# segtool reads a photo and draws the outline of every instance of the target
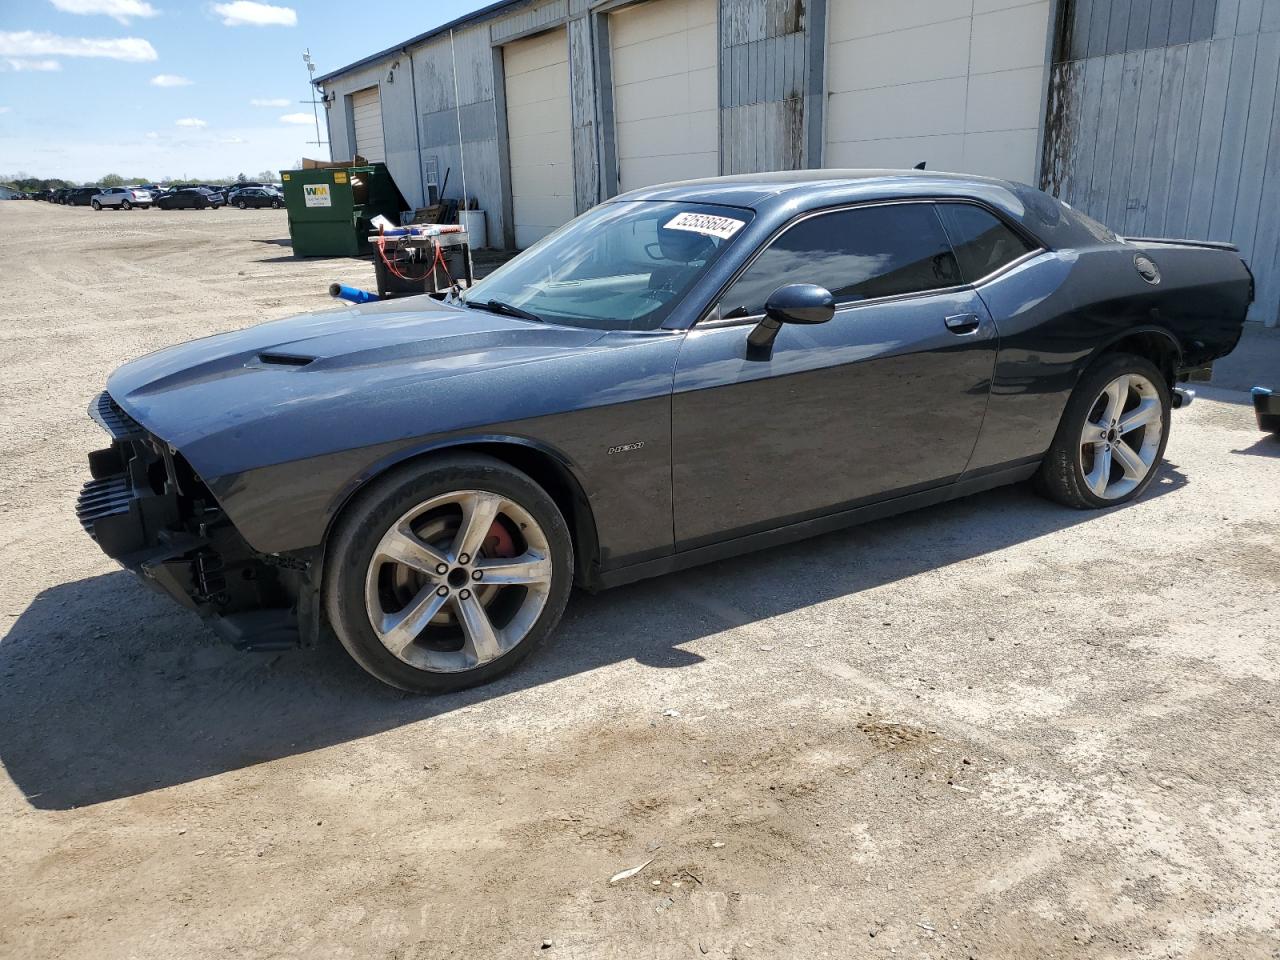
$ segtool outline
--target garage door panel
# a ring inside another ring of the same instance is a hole
[[[973,12],[971,0],[908,0],[836,0],[828,7],[828,38],[833,43],[853,38],[875,35],[941,21],[969,17]]]
[[[519,40],[505,46],[503,60],[508,75],[527,72],[544,67],[549,63],[567,61],[567,47],[564,30],[553,30],[535,36]]]
[[[627,9],[611,23],[611,32],[615,49],[707,25],[714,27],[716,23],[716,0],[688,0],[675,8],[660,2],[641,3]]]
[[[631,159],[641,156],[666,156],[687,153],[716,152],[718,144],[718,132],[715,111],[686,115],[680,118],[650,118],[619,124],[618,153],[620,158]]]
[[[829,95],[827,125],[829,141],[865,140],[958,133],[963,133],[966,84],[964,77],[950,80],[939,81],[873,90]]]
[[[631,174],[639,183],[650,184],[717,176],[718,172],[718,151],[702,154],[682,154],[677,156],[637,158],[626,162]]]
[[[566,130],[565,119],[569,111],[569,98],[559,98],[552,100],[546,100],[524,106],[517,110],[508,113],[508,136],[513,140],[525,137],[555,133],[560,135]]]
[[[568,53],[565,30],[559,29],[511,43],[503,48],[512,203],[516,245],[526,247],[574,216],[574,200]]]
[[[571,151],[565,147],[564,131],[551,131],[509,139],[509,145],[513,158],[512,169],[536,168],[549,165],[569,165],[572,161]]]
[[[567,99],[569,74],[567,62],[560,62],[543,68],[514,75],[508,74],[507,78],[512,90],[507,102],[512,106],[523,106],[554,99]]]
[[[946,135],[845,142],[828,144],[825,165],[829,168],[874,168],[909,169],[924,160],[930,169],[956,171],[963,170],[964,135]]]
[[[513,168],[511,184],[513,196],[535,197],[540,196],[561,199],[565,197],[572,197],[572,193],[564,190],[566,179],[564,165],[556,163],[549,163],[539,166],[522,166]]]
[[[621,190],[626,190],[674,178],[710,175],[718,173],[718,129],[719,83],[717,68],[716,0],[649,0],[611,14],[610,31],[613,54],[614,109]]]
[[[539,237],[563,224],[573,218],[573,209],[572,198],[561,198],[538,195],[519,197],[522,204],[522,221],[517,226],[540,231]],[[513,193],[513,200],[518,196]]]

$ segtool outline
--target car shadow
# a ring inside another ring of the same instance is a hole
[[[1250,446],[1230,451],[1239,454],[1272,457],[1280,457],[1280,435],[1268,433],[1262,435]]]
[[[66,809],[128,797],[365,737],[630,659],[661,670],[701,663],[704,658],[683,645],[724,632],[731,624],[775,617],[840,596],[851,595],[1107,516],[1106,512],[1074,511],[1043,500],[1024,486],[1015,486],[595,595],[575,593],[558,633],[541,652],[503,678],[481,688],[441,697],[408,696],[383,686],[360,671],[336,643],[279,654],[241,654],[220,643],[199,620],[121,571],[45,589],[17,617],[0,646],[0,762],[30,803],[39,809]],[[1186,485],[1184,474],[1167,462],[1145,497],[1161,496]],[[858,629],[888,634],[876,616]]]

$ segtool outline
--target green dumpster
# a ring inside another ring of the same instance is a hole
[[[384,163],[358,166],[337,166],[281,171],[293,251],[297,256],[354,256],[369,252],[368,234],[376,232],[369,222],[379,213],[398,225],[400,211],[408,208]]]

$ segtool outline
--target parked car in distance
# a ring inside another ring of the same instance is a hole
[[[64,201],[67,205],[78,206],[90,206],[95,195],[97,195],[101,188],[97,187],[80,187],[78,188],[71,188],[67,193]]]
[[[261,188],[246,188],[234,192],[229,202],[240,209],[268,207],[278,210],[283,204],[283,199],[272,191]]]
[[[1252,275],[1231,244],[1121,237],[1043,192],[1007,181],[940,173],[817,170],[724,177],[640,188],[596,206],[455,297],[381,302],[289,318],[172,347],[117,368],[89,411],[111,436],[111,447],[92,453],[78,518],[100,547],[244,648],[277,649],[334,631],[354,660],[384,682],[406,690],[441,693],[487,681],[512,668],[556,627],[574,584],[594,591],[1033,478],[1044,495],[1072,509],[1112,508],[1138,498],[1158,477],[1174,409],[1192,399],[1179,382],[1236,347],[1253,293]]]
[[[185,209],[215,209],[225,204],[221,194],[213,194],[202,188],[195,187],[177,189],[163,195],[156,202],[157,208],[162,210]]]
[[[103,188],[92,196],[91,205],[95,210],[110,209],[130,210],[135,206],[145,210],[152,206],[153,198],[149,191],[140,187],[112,187]]]

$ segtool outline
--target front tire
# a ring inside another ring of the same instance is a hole
[[[1051,447],[1036,477],[1037,487],[1046,497],[1077,509],[1097,509],[1125,504],[1141,495],[1156,477],[1167,443],[1172,405],[1169,386],[1162,372],[1148,359],[1130,354],[1107,355],[1085,372],[1070,398]]]
[[[101,211],[102,207],[101,203],[95,200],[91,202],[92,208],[96,211]]]
[[[514,668],[552,632],[563,612],[572,585],[574,557],[568,526],[553,499],[526,474],[487,456],[449,454],[394,470],[368,488],[345,510],[327,545],[323,593],[328,618],[344,647],[365,670],[386,684],[411,692],[444,693],[485,683]]]
[[[238,201],[237,205],[240,210],[244,210],[247,209],[247,205],[245,201],[241,200],[242,201]]]
[[[278,200],[273,200],[271,203],[271,209],[279,209],[281,205]]]

